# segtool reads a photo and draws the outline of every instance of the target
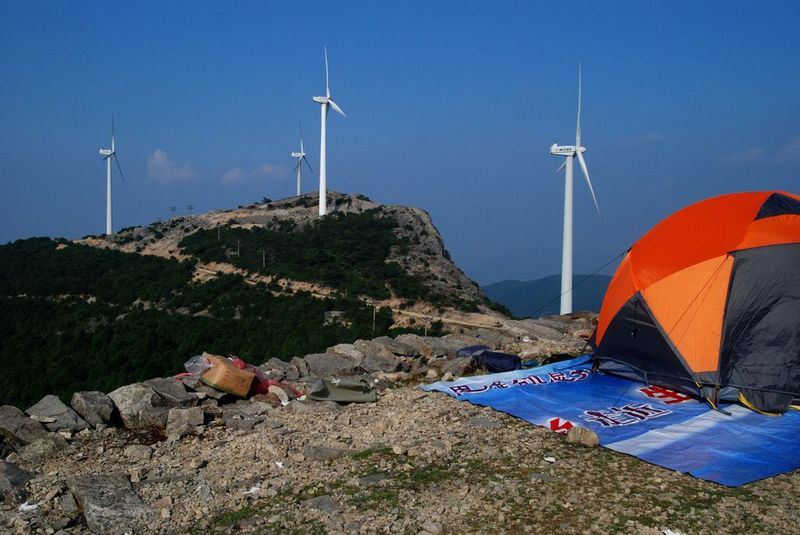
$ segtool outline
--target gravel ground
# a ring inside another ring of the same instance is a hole
[[[41,474],[30,483],[30,501],[40,507],[24,514],[9,506],[0,507],[0,527],[11,533],[88,533],[83,517],[70,508],[66,479],[77,474],[123,474],[131,481],[133,490],[153,511],[153,521],[134,532],[171,533],[568,533],[660,533],[664,527],[685,533],[800,533],[796,500],[800,494],[800,471],[730,489],[648,464],[638,459],[601,448],[590,449],[567,443],[564,437],[498,412],[408,386],[386,390],[375,404],[340,406],[330,403],[303,402],[272,410],[265,421],[247,432],[212,426],[201,436],[170,442],[113,428],[82,433],[64,450],[38,464],[22,465]]]

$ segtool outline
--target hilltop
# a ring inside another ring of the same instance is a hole
[[[360,194],[352,195],[328,192],[329,214],[322,219],[317,215],[318,194],[314,193],[273,201],[265,199],[261,202],[233,209],[214,211],[200,215],[178,216],[146,226],[125,228],[113,235],[88,237],[77,242],[85,245],[193,262],[195,266],[194,279],[205,281],[220,273],[237,273],[254,282],[263,282],[282,292],[307,291],[318,297],[326,297],[335,292],[347,292],[389,306],[425,304],[478,311],[478,307],[489,304],[480,287],[466,276],[452,261],[442,238],[426,211],[414,207],[379,204]]]

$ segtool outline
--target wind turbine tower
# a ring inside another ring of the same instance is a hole
[[[297,184],[296,188],[297,192],[297,196],[301,196],[302,163],[305,162],[311,172],[313,173],[313,169],[307,159],[304,150],[303,140],[302,133],[302,127],[300,127],[300,152],[291,152],[291,157],[298,159],[295,167],[297,179]]]
[[[574,146],[553,144],[550,148],[550,155],[566,157],[563,163],[556,172],[565,169],[565,184],[562,259],[560,315],[572,313],[572,281],[573,213],[573,160],[577,158],[593,199],[596,208],[599,216],[599,208],[583,155],[587,149],[581,145],[581,102],[582,80],[581,67],[579,63],[578,109],[577,116],[576,139]]]
[[[329,107],[346,118],[345,112],[332,100],[330,91],[327,52],[326,48],[324,48],[326,83],[326,96],[313,97],[313,101],[321,105],[321,130],[320,153],[320,164],[319,207],[319,215],[323,216],[327,214],[327,200],[326,196],[327,192],[326,161],[326,128],[327,116]]]
[[[112,166],[111,162],[112,156],[115,161],[121,177],[124,182],[124,176],[119,163],[115,145],[114,122],[112,115],[111,128],[112,132],[111,149],[100,149],[99,154],[103,157],[102,160],[106,161],[107,172],[106,220],[106,235],[113,234],[112,221]]]

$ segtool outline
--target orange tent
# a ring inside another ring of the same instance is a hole
[[[606,292],[592,343],[600,369],[704,396],[711,401],[738,399],[760,410],[784,412],[795,398],[800,398],[800,197],[786,192],[753,192],[724,195],[702,201],[679,211],[662,221],[636,242],[623,259]]]

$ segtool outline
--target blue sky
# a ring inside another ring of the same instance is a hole
[[[104,231],[105,170],[96,151],[109,143],[110,115],[115,115],[119,155],[127,180],[114,183],[115,228],[149,223],[191,203],[200,212],[294,194],[289,153],[297,148],[298,122],[302,120],[307,151],[315,171],[318,165],[319,110],[310,97],[324,93],[323,44],[329,48],[332,93],[349,117],[330,116],[328,186],[338,191],[364,193],[379,202],[416,205],[430,212],[456,262],[479,283],[542,277],[560,271],[563,175],[554,173],[561,161],[547,153],[551,143],[574,141],[578,61],[584,63],[583,145],[602,213],[595,214],[588,191],[578,174],[575,185],[575,272],[593,271],[625,248],[660,219],[692,201],[732,191],[776,189],[800,192],[800,77],[797,26],[800,3],[775,1],[561,2],[460,1],[456,2],[49,2],[0,0],[0,209],[3,214],[0,243],[35,235],[77,237]],[[316,190],[316,177],[306,173],[304,191]]]

